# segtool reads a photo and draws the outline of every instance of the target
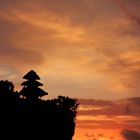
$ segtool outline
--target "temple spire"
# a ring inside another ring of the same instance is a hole
[[[40,78],[34,70],[30,70],[28,73],[23,76],[23,79],[32,80],[40,80]]]

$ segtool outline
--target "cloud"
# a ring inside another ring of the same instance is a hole
[[[122,135],[125,139],[126,140],[139,140],[140,138],[140,133],[134,130],[124,129],[124,131],[123,129],[121,133]]]
[[[128,98],[129,101],[136,104],[136,105],[140,106],[140,97],[135,97],[133,98]]]
[[[132,98],[119,100],[111,101],[107,100],[83,99],[79,100],[80,106],[79,104],[77,120],[78,127],[82,127],[80,128],[86,127],[90,127],[91,129],[104,128],[107,126],[110,128],[119,129],[125,127],[129,128],[134,127],[132,128],[137,128],[140,126],[139,119],[140,115],[139,117],[140,108],[139,110],[139,104],[137,104],[137,100],[140,98],[135,97],[134,99]],[[135,102],[136,99],[136,104]]]
[[[88,140],[97,140],[97,138],[93,135],[95,134],[86,133],[85,135],[87,139],[88,137]]]
[[[15,69],[13,69],[15,68],[11,66],[4,64],[6,65],[1,64],[0,67],[0,74],[1,80],[12,80],[13,78],[17,78],[17,74],[19,74],[19,71]]]
[[[134,97],[132,98],[125,99],[110,101],[112,100],[105,100],[89,99],[79,99],[79,105],[80,103],[78,110],[79,108],[79,112],[83,112],[83,114],[87,114],[89,113],[91,115],[93,113],[97,115],[101,114],[108,115],[136,115],[136,116],[140,114],[138,112],[140,111],[139,108],[139,97]],[[128,112],[129,110],[129,114]]]
[[[83,105],[94,105],[105,106],[105,105],[109,106],[113,105],[113,102],[108,100],[103,100],[99,99],[101,100],[93,99],[79,99],[79,103]]]
[[[140,3],[136,0],[132,1],[128,0],[125,1],[121,0],[115,0],[121,8],[129,18],[131,20],[135,23],[140,26],[140,17],[138,16],[139,15],[134,13],[134,9],[137,10],[138,10],[138,7],[136,6],[140,5]],[[133,7],[133,11],[132,9]]]
[[[9,63],[9,64],[12,63],[14,65],[19,64],[19,66],[23,66],[32,64],[32,66],[38,64],[42,63],[43,62],[43,58],[40,53],[33,51],[27,50],[20,48],[22,49],[18,48],[20,49],[16,48],[12,48],[12,47],[7,50],[6,51],[6,46],[4,49],[0,49],[1,50],[0,54],[3,59],[1,61],[2,64]]]
[[[101,98],[110,99],[117,98],[119,99],[128,96],[137,96],[139,93],[139,71],[140,67],[139,63],[140,59],[139,54],[139,31],[137,27],[133,27],[130,21],[115,4],[108,0],[104,1],[90,0],[63,0],[52,2],[49,0],[44,0],[36,1],[32,0],[18,1],[15,0],[11,1],[5,1],[1,0],[0,19],[0,28],[1,32],[0,37],[0,60],[2,64],[12,64],[23,73],[32,67],[39,70],[46,83],[50,82],[49,91],[56,95],[59,89],[63,95],[67,94],[71,96],[76,96],[82,98]],[[130,0],[126,3],[130,5]],[[135,7],[136,3],[132,6]],[[118,96],[114,96],[115,93]]]

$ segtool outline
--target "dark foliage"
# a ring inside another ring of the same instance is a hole
[[[24,139],[30,139],[35,140],[33,139],[44,140],[72,140],[73,134],[74,136],[75,124],[75,120],[77,111],[76,111],[78,106],[77,99],[69,98],[70,97],[59,96],[55,99],[47,100],[43,100],[39,97],[35,98],[27,98],[22,96],[22,98],[20,93],[14,91],[14,86],[12,82],[6,81],[1,80],[0,83],[0,134],[0,138],[3,139],[13,139],[17,140]],[[31,90],[32,93],[35,90]],[[29,95],[29,91],[28,89],[28,93]],[[30,94],[33,95],[33,93]]]

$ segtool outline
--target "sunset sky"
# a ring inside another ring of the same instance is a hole
[[[15,90],[21,90],[22,77],[31,69],[35,70],[42,80],[40,80],[44,85],[42,88],[50,94],[45,98],[53,98],[61,95],[78,98],[80,103],[77,116],[77,123],[74,140],[140,140],[140,0],[0,0],[0,79],[12,81],[15,86]]]

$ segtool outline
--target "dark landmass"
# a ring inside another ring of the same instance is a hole
[[[1,80],[0,83],[0,138],[3,139],[12,139],[19,140],[23,139],[27,140],[30,139],[35,140],[33,139],[44,140],[72,140],[73,134],[74,136],[75,126],[75,122],[78,104],[77,99],[70,98],[66,96],[58,96],[57,98],[48,100],[43,100],[42,98],[43,96],[49,94],[42,89],[38,87],[44,85],[36,80],[40,80],[39,76],[32,70],[26,74],[23,78],[27,80],[21,84],[23,88],[20,92],[14,91],[14,86],[11,81],[5,80],[7,81]]]

